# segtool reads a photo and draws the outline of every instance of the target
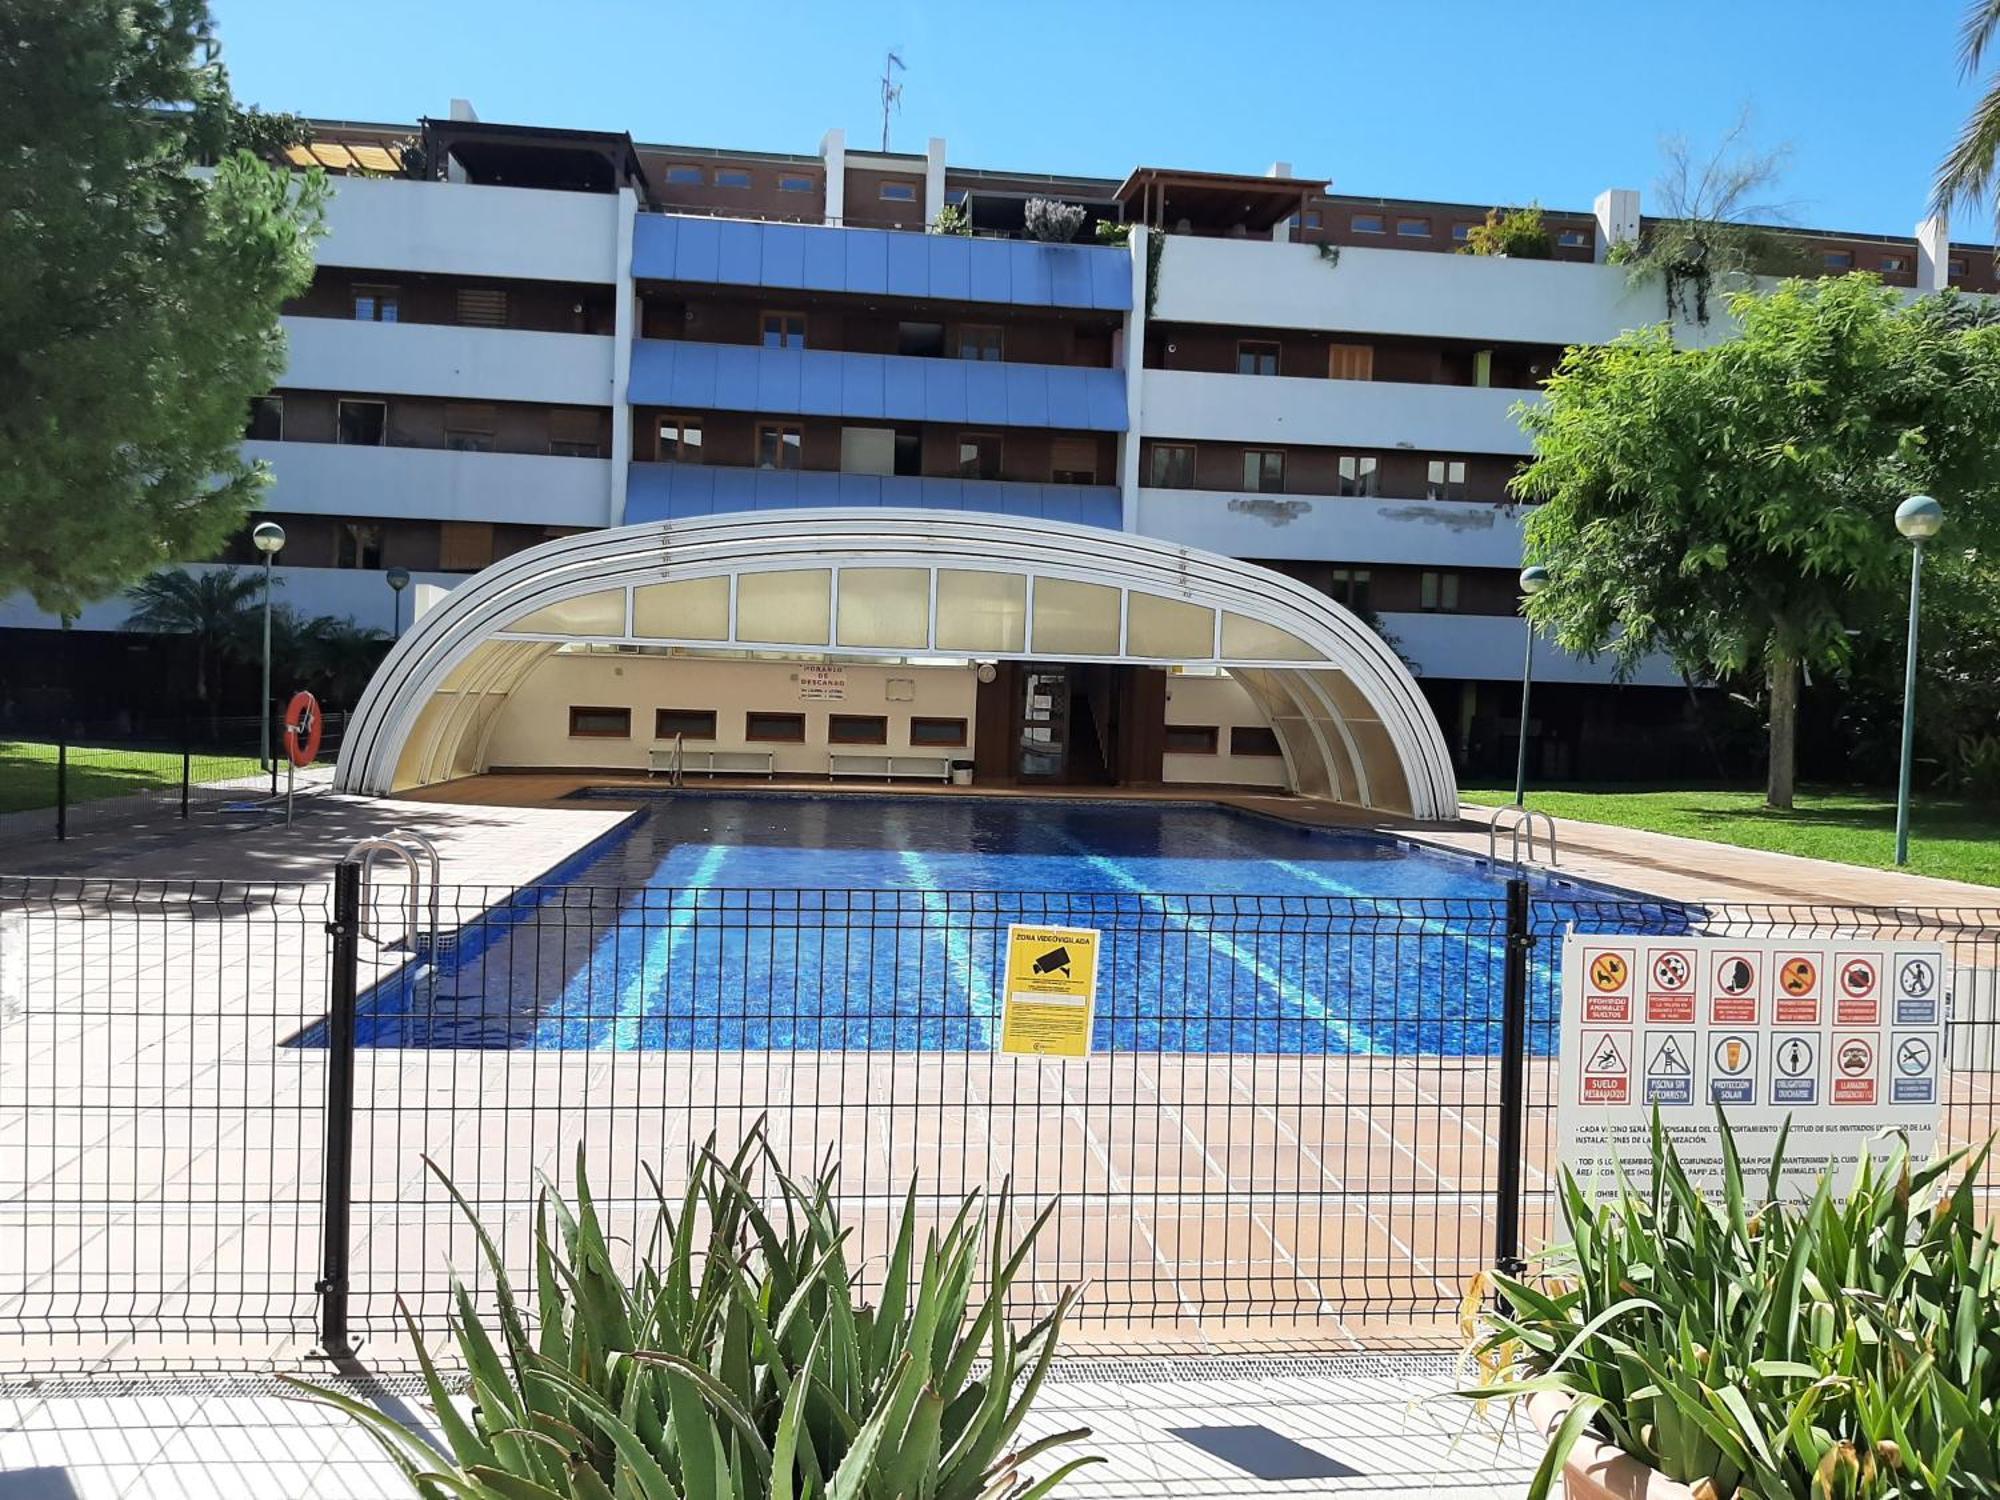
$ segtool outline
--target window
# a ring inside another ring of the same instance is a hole
[[[804,314],[784,312],[765,312],[762,318],[762,345],[766,349],[806,348],[806,320]]]
[[[751,175],[747,170],[731,168],[717,168],[714,177],[714,186],[727,188],[748,189],[751,185]]]
[[[1948,276],[1962,277],[1966,275],[1968,267],[1966,259],[1954,257],[1948,260]]]
[[[828,744],[865,745],[882,745],[887,743],[887,718],[879,715],[830,714],[828,724]]]
[[[1420,581],[1420,609],[1432,612],[1455,612],[1459,606],[1459,575],[1454,572],[1423,571]]]
[[[507,327],[509,313],[508,294],[504,289],[488,288],[459,288],[455,294],[456,321],[462,326]]]
[[[1372,380],[1373,348],[1367,345],[1335,344],[1329,347],[1329,376],[1338,380]]]
[[[569,737],[629,738],[631,714],[629,707],[570,706],[569,711]]]
[[[1282,492],[1284,485],[1284,454],[1283,450],[1246,449],[1243,455],[1242,469],[1243,489],[1249,492]]]
[[[1379,492],[1378,458],[1372,455],[1341,454],[1338,459],[1338,494],[1342,496],[1376,496]]]
[[[1356,233],[1381,234],[1385,232],[1385,221],[1383,215],[1375,213],[1358,213],[1351,216],[1350,223],[1351,231]]]
[[[1880,269],[1885,272],[1898,273],[1906,271],[1908,267],[1907,257],[1899,255],[1883,255],[1880,262]]]
[[[704,709],[660,708],[655,711],[654,738],[670,740],[678,736],[687,739],[714,740],[716,736],[717,711]]]
[[[1363,612],[1370,608],[1372,577],[1370,570],[1360,569],[1336,568],[1329,571],[1325,590],[1330,596],[1349,610]]]
[[[750,741],[788,743],[803,743],[805,736],[804,714],[792,712],[750,711],[746,715],[745,738]]]
[[[355,285],[352,295],[353,319],[357,321],[398,322],[399,290],[392,286]]]
[[[1823,264],[1826,270],[1851,270],[1854,265],[1854,256],[1851,251],[1834,250],[1823,252]]]
[[[801,468],[802,440],[802,429],[796,425],[765,424],[758,427],[757,434],[757,467],[763,469],[797,470]]]
[[[378,523],[348,522],[340,525],[336,533],[336,567],[365,570],[379,570],[382,566],[382,529]]]
[[[917,198],[917,190],[915,184],[905,181],[885,181],[879,187],[879,200],[891,202],[915,202]]]
[[[913,746],[964,746],[967,741],[967,721],[963,718],[913,716],[909,722],[909,743]]]
[[[1396,223],[1396,233],[1398,237],[1416,238],[1428,238],[1431,234],[1431,220],[1426,217],[1400,217]]]
[[[1322,227],[1322,212],[1318,210],[1306,210],[1303,216],[1304,226],[1308,229],[1318,229]]]
[[[945,326],[940,323],[912,322],[899,322],[897,352],[903,355],[917,357],[942,357],[945,352]]]
[[[376,400],[355,400],[343,399],[337,402],[337,441],[342,444],[370,446],[380,446],[385,443],[387,402]]]
[[[1303,215],[1293,214],[1287,220],[1288,227],[1295,237],[1302,228],[1309,230],[1318,230],[1322,223],[1321,211],[1308,209]]]
[[[665,176],[666,183],[673,185],[702,185],[705,180],[704,173],[701,167],[689,164],[677,164],[668,166]]]
[[[260,396],[252,399],[244,437],[249,440],[277,441],[283,439],[283,398],[278,396]]]
[[[661,462],[702,463],[703,428],[700,419],[675,416],[663,416],[658,421],[657,438],[658,442],[657,457]]]
[[[1582,228],[1573,227],[1558,230],[1556,243],[1563,248],[1589,248],[1593,242],[1592,232]]]
[[[960,359],[997,362],[1003,359],[1003,330],[997,326],[977,325],[966,325],[960,328],[958,351]]]
[[[1458,221],[1453,224],[1451,234],[1452,240],[1458,244],[1469,243],[1471,232],[1475,227],[1473,223],[1465,221]]]
[[[1230,754],[1242,756],[1276,756],[1281,753],[1275,732],[1268,727],[1258,726],[1233,726],[1230,731]]]
[[[1428,462],[1426,498],[1432,500],[1460,500],[1466,497],[1466,465],[1464,461],[1432,459]]]
[[[1148,482],[1152,487],[1185,489],[1194,486],[1196,449],[1190,444],[1155,444],[1151,450]]]
[[[1059,438],[1052,441],[1052,482],[1060,484],[1075,484],[1088,485],[1097,483],[1097,447],[1092,439]]]
[[[1164,753],[1212,755],[1218,752],[1219,731],[1217,726],[1180,725],[1171,723],[1164,726]]]
[[[497,423],[493,406],[462,403],[446,403],[444,419],[445,447],[450,450],[464,452],[492,452],[494,447],[494,434]]]
[[[1238,344],[1236,373],[1246,375],[1274,376],[1278,374],[1279,366],[1280,345],[1274,342],[1252,341],[1243,341]]]
[[[797,174],[781,174],[778,180],[778,187],[780,192],[791,192],[808,193],[813,191],[816,185],[814,179],[808,176]]]
[[[965,433],[960,436],[958,448],[958,474],[962,479],[996,480],[1001,477],[1001,439],[997,434],[977,433]]]

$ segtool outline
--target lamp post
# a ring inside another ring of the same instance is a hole
[[[1522,685],[1515,793],[1515,806],[1524,806],[1527,761],[1534,633],[1532,623],[1528,621],[1524,609],[1523,614],[1526,638]],[[1550,581],[1549,570],[1539,565],[1532,565],[1521,570],[1518,577],[1518,584],[1524,599],[1542,591]]]
[[[1919,494],[1902,501],[1895,513],[1895,524],[1900,534],[1912,543],[1912,558],[1896,823],[1895,862],[1899,867],[1908,863],[1910,805],[1921,572],[1925,542],[1937,535],[1944,522],[1944,512],[1936,499]]]
[[[401,597],[411,580],[411,576],[407,568],[393,567],[386,572],[386,581],[392,593],[393,605],[393,615],[392,642],[400,638],[400,623]]]
[[[268,770],[273,764],[271,754],[271,705],[272,701],[271,618],[272,568],[275,556],[285,544],[286,536],[281,525],[265,520],[252,530],[252,541],[264,558],[262,653],[262,690],[260,704],[260,765]]]

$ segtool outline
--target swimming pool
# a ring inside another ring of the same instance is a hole
[[[569,1049],[989,1050],[995,1040],[1007,925],[1017,922],[1094,926],[1103,932],[1094,1046],[1105,1051],[1491,1055],[1499,1045],[1504,946],[1503,877],[1480,861],[1376,834],[1329,832],[1200,803],[673,792],[535,887],[464,913],[431,965],[410,965],[363,996],[358,1037],[367,1046]],[[1613,900],[1619,893],[1536,876],[1535,890],[1551,902]],[[1537,967],[1535,1035],[1552,1037],[1553,976]],[[1650,931],[1681,925],[1683,915],[1652,906],[1643,923]]]

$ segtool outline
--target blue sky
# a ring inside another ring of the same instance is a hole
[[[833,124],[862,146],[879,140],[878,79],[885,49],[897,44],[908,66],[891,145],[921,151],[926,136],[946,136],[955,165],[1119,175],[1137,164],[1258,172],[1280,158],[1348,193],[1584,208],[1607,185],[1653,188],[1663,134],[1711,143],[1748,107],[1757,144],[1791,149],[1783,193],[1800,225],[1903,234],[1922,216],[1930,177],[1974,95],[1957,77],[1958,0],[1479,0],[1232,0],[1228,3],[1025,0],[979,5],[947,0],[842,0],[838,5],[739,0],[344,0],[332,9],[285,0],[212,0],[237,92],[247,102],[324,117],[403,122],[468,97],[486,120],[621,129],[643,140],[810,153]],[[1986,239],[1985,212],[1960,210],[1957,238]]]

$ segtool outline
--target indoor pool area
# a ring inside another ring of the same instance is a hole
[[[1011,923],[1088,927],[1103,933],[1092,1050],[1155,1052],[1490,1056],[1500,1047],[1504,873],[1479,860],[1382,834],[1319,829],[1218,805],[1191,802],[675,791],[650,797],[635,817],[533,886],[510,892],[461,888],[416,960],[389,953],[359,1008],[359,1042],[379,1048],[990,1051],[998,1028],[1007,931]],[[1689,913],[1535,871],[1537,904],[1584,924],[1678,931]],[[1536,959],[1537,1022],[1553,1017],[1552,967]]]

